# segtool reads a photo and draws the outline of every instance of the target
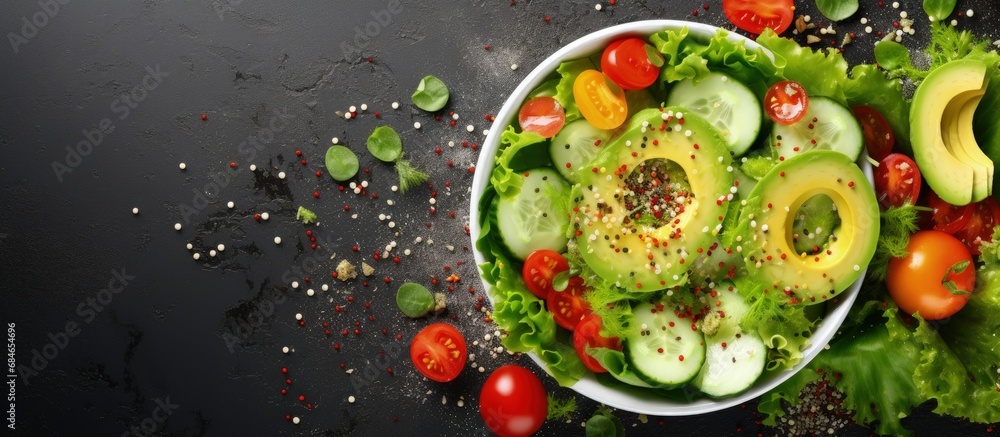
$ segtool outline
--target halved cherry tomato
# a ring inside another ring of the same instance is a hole
[[[659,75],[664,58],[655,48],[641,39],[633,37],[612,42],[603,52],[601,60],[601,69],[604,74],[625,90],[635,90],[647,88],[655,82]]]
[[[931,189],[928,195],[928,205],[931,209],[933,229],[950,234],[954,234],[960,230],[964,229],[968,223],[974,212],[973,204],[969,204],[962,206],[957,206],[949,204],[941,199]]]
[[[573,330],[580,321],[585,317],[591,314],[590,306],[581,298],[587,289],[582,278],[575,276],[569,279],[568,284],[565,290],[559,291],[554,290],[549,293],[546,300],[546,305],[549,311],[553,314],[555,322],[560,326],[568,330]]]
[[[767,28],[773,29],[775,33],[780,34],[787,29],[792,22],[795,8],[792,0],[722,0],[723,11],[727,18],[739,28],[751,33],[760,34]]]
[[[552,250],[543,249],[532,252],[525,260],[522,270],[523,279],[530,291],[538,297],[545,300],[552,290],[552,281],[556,275],[569,270],[569,265],[563,256]]]
[[[891,151],[894,146],[894,135],[888,122],[876,109],[868,106],[857,106],[850,108],[862,125],[866,148],[869,156],[877,161],[884,159]]]
[[[972,254],[977,255],[981,254],[979,247],[982,242],[988,242],[992,241],[994,228],[1000,224],[1000,205],[994,197],[988,197],[982,201],[971,204],[973,211],[969,220],[963,228],[954,234],[969,250]]]
[[[545,138],[551,138],[562,129],[565,123],[565,111],[558,101],[549,95],[532,99],[526,102],[520,109],[518,119],[522,130],[536,133]]]
[[[410,354],[412,362],[420,373],[432,380],[439,382],[448,382],[456,378],[464,367],[467,359],[467,348],[465,340],[461,333],[451,325],[444,323],[435,323],[426,327],[415,336],[410,345]]]
[[[919,313],[925,320],[937,320],[949,317],[961,309],[966,304],[975,285],[975,265],[967,248],[955,237],[939,231],[927,230],[912,234],[907,248],[908,256],[890,259],[886,283],[888,291],[899,308],[908,314]]]
[[[599,129],[609,130],[617,128],[625,121],[628,111],[624,90],[597,70],[585,70],[575,79],[573,89],[574,99],[581,113],[588,122]]]
[[[764,109],[766,114],[774,121],[781,124],[790,125],[800,120],[804,117],[808,107],[808,96],[802,85],[797,82],[785,80],[775,83],[767,90],[764,100]]]
[[[921,184],[921,176],[917,166],[913,160],[904,154],[892,153],[882,160],[874,171],[875,188],[878,201],[885,209],[894,206],[898,207],[906,203],[914,204],[919,196]]]
[[[529,370],[514,364],[509,364],[496,369],[486,380],[479,396],[479,408],[481,416],[489,429],[500,437],[528,437],[540,428],[546,419],[548,411],[548,399],[544,388],[537,376]]]
[[[606,348],[618,350],[622,350],[623,345],[618,337],[606,337],[601,335],[600,331],[602,327],[601,318],[595,314],[591,314],[580,321],[575,328],[573,334],[573,345],[576,352],[585,367],[596,373],[603,373],[608,371],[595,358],[587,354],[586,348]]]

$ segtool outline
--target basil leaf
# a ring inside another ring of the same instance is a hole
[[[402,144],[399,135],[390,126],[378,126],[369,137],[366,142],[367,147],[370,153],[378,159],[385,162],[393,162],[402,155]]]
[[[854,14],[858,10],[859,6],[858,0],[816,0],[817,9],[827,18],[834,21],[839,21],[847,18]]]
[[[924,10],[932,22],[936,21],[940,21],[945,19],[952,14],[956,6],[957,0],[924,0],[923,5]]]
[[[407,282],[401,285],[397,291],[396,298],[397,305],[406,316],[412,318],[419,318],[424,316],[434,308],[434,298],[430,291],[425,287],[419,284]]]
[[[887,70],[894,70],[898,68],[912,68],[912,64],[908,49],[904,46],[894,41],[885,40],[880,42],[875,45],[874,50],[876,61],[881,67]]]
[[[420,109],[430,112],[438,111],[444,107],[448,101],[450,95],[447,86],[439,79],[433,76],[429,75],[421,80],[412,96],[413,103]]]
[[[330,147],[327,151],[325,158],[325,165],[332,178],[338,181],[344,181],[353,177],[357,172],[359,168],[359,162],[357,157],[351,150],[344,146],[336,145]]]

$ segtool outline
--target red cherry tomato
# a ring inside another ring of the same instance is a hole
[[[954,237],[940,231],[928,230],[913,234],[906,249],[908,253],[906,257],[890,259],[886,283],[888,291],[899,308],[908,314],[919,313],[925,320],[937,320],[949,317],[961,309],[966,304],[975,285],[975,265],[969,252],[963,244]],[[962,271],[957,267],[960,263],[967,263]],[[959,292],[954,292],[949,286]]]
[[[751,33],[760,34],[767,28],[773,29],[775,33],[780,34],[787,29],[792,22],[795,8],[792,0],[722,0],[723,11],[727,18],[739,28]]]
[[[488,377],[481,391],[479,402],[481,416],[489,429],[501,437],[524,437],[529,436],[539,429],[547,417],[548,403],[545,390],[540,380],[530,371],[517,365],[509,364],[497,369]]]
[[[928,196],[928,205],[931,209],[933,229],[950,234],[954,234],[960,230],[964,229],[970,220],[974,212],[973,204],[969,204],[962,206],[957,206],[949,204],[941,199],[931,190]]]
[[[805,115],[808,108],[808,96],[802,85],[797,82],[785,80],[774,84],[767,90],[764,100],[764,105],[765,113],[774,121],[781,124],[790,125],[802,119]]]
[[[545,138],[551,138],[562,129],[565,123],[565,110],[554,97],[546,96],[541,96],[528,101],[520,108],[518,119],[522,130],[536,133]]]
[[[869,156],[877,161],[884,159],[891,151],[894,146],[894,135],[888,122],[877,110],[868,106],[857,106],[850,108],[862,125],[866,148]]]
[[[633,37],[612,42],[603,52],[601,60],[601,70],[609,78],[625,90],[635,90],[647,88],[654,83],[659,76],[661,67],[664,61],[663,56],[652,46],[641,39]]]
[[[456,378],[464,367],[467,359],[467,348],[465,340],[461,333],[451,325],[444,323],[435,323],[426,327],[415,336],[410,346],[410,354],[412,362],[420,373],[432,380],[439,382],[448,382]]]
[[[607,337],[600,335],[601,326],[601,318],[595,314],[591,314],[580,321],[575,328],[573,334],[573,345],[575,350],[585,367],[596,373],[603,373],[608,371],[595,358],[586,353],[586,349],[599,347],[618,350],[622,350],[622,343],[618,337]]]
[[[525,260],[522,270],[523,279],[530,291],[538,297],[542,299],[546,299],[552,289],[552,281],[556,275],[569,270],[569,266],[564,257],[555,251],[542,249],[532,252]]]
[[[904,154],[892,153],[882,160],[874,171],[874,179],[877,198],[880,204],[885,208],[892,206],[898,207],[906,203],[914,204],[919,195],[921,184],[921,176],[917,166],[913,160]]]
[[[560,326],[568,330],[573,330],[582,319],[591,313],[589,306],[582,298],[583,294],[587,290],[582,279],[578,275],[570,278],[566,289],[561,291],[554,290],[549,293],[546,300],[546,305],[549,311],[553,313],[555,322]]]
[[[977,255],[981,254],[979,247],[982,242],[988,242],[992,241],[994,228],[1000,224],[1000,205],[994,197],[988,197],[980,202],[972,204],[972,214],[965,226],[954,234],[969,250],[972,254]]]
[[[585,70],[574,80],[573,91],[574,99],[583,117],[596,128],[608,130],[617,128],[625,121],[628,112],[626,98],[623,89],[600,72],[596,70]]]

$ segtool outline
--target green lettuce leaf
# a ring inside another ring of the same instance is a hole
[[[565,117],[566,124],[579,118],[582,116],[576,103],[573,93],[573,86],[576,79],[584,70],[597,69],[593,61],[588,58],[583,58],[561,63],[557,69],[557,73],[560,77],[559,81],[555,88],[556,92],[554,98],[562,105],[565,110],[566,118]]]
[[[665,63],[661,71],[661,80],[670,83],[685,79],[699,79],[713,72],[722,72],[734,77],[752,89],[758,95],[762,97],[771,81],[771,77],[777,72],[777,68],[770,58],[761,51],[747,48],[743,41],[733,41],[728,38],[729,33],[722,29],[707,41],[700,41],[696,38],[690,37],[687,27],[679,30],[661,31],[651,36],[650,41],[657,50],[664,55]]]
[[[545,148],[547,153],[546,139],[540,135],[532,132],[516,132],[512,126],[508,126],[501,136],[500,152],[495,157],[495,166],[490,178],[490,183],[499,195],[506,198],[517,195],[523,182],[523,176],[519,174],[519,170],[540,166],[545,164],[537,162],[537,153],[530,149]]]

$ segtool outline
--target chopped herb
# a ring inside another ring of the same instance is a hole
[[[572,414],[576,411],[576,404],[575,397],[570,397],[566,399],[562,399],[556,398],[552,393],[547,394],[548,402],[548,412],[546,420],[555,420],[553,419],[567,420],[571,419]]]
[[[317,219],[317,215],[313,212],[303,206],[299,206],[297,212],[296,216],[296,220],[299,220],[306,224],[316,223]]]
[[[396,161],[395,167],[399,178],[399,190],[404,193],[409,189],[425,182],[429,179],[429,176],[425,173],[414,167],[400,156]]]

